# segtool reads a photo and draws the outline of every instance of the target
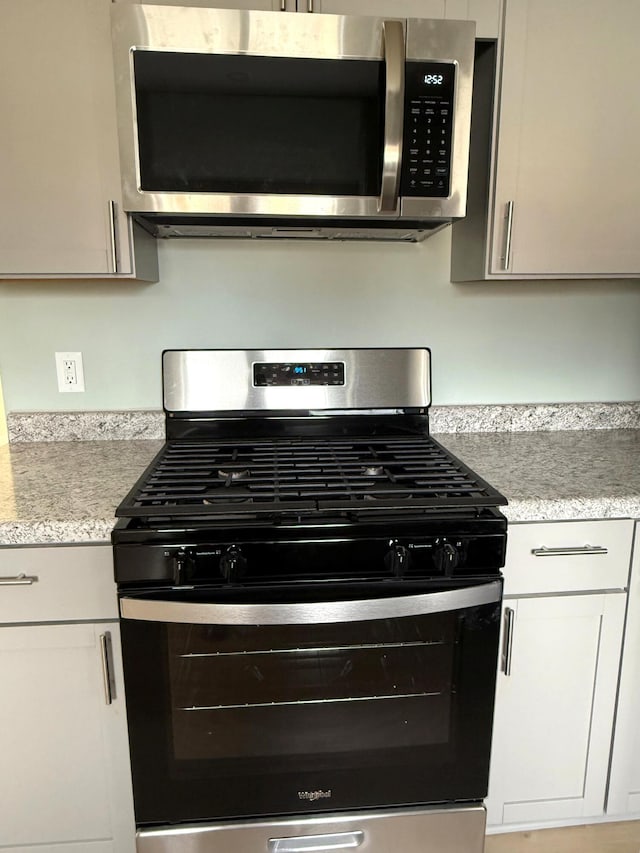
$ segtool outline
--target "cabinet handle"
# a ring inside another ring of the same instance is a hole
[[[28,576],[23,573],[21,573],[15,576],[8,576],[0,577],[0,586],[20,586],[31,585],[39,580],[38,576]]]
[[[308,13],[313,13],[314,9],[313,0],[307,0],[307,9]]]
[[[111,644],[109,632],[100,635],[101,658],[102,666],[103,684],[106,704],[110,706],[115,698],[115,691],[112,679],[110,662],[111,658],[110,649]]]
[[[286,0],[281,0],[280,5],[280,10],[281,12],[285,12],[286,10]]]
[[[118,272],[118,258],[117,225],[117,206],[115,201],[109,200],[108,204],[109,206],[110,242],[112,267],[114,273]]]
[[[505,220],[506,220],[505,239],[505,248],[503,269],[508,270],[510,266],[511,260],[512,224],[513,222],[513,217],[514,201],[508,201],[506,205]]]
[[[504,626],[503,649],[501,657],[501,667],[506,677],[511,675],[512,652],[515,612],[512,608],[506,607],[504,611]]]
[[[536,557],[570,556],[585,555],[604,555],[608,554],[608,548],[600,546],[593,546],[586,544],[587,545],[576,547],[569,547],[549,548],[542,546],[538,548],[532,549],[531,553]]]

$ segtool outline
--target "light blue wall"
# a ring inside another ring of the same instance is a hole
[[[169,347],[428,346],[432,349],[435,404],[640,400],[640,282],[538,282],[453,285],[449,280],[450,233],[448,228],[420,245],[221,241],[160,241],[159,250],[161,281],[153,286],[127,282],[29,282],[0,284],[0,368],[8,411],[160,408],[160,353]],[[84,356],[86,394],[62,394],[57,391],[54,351],[81,351]]]

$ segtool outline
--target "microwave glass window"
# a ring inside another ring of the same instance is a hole
[[[318,60],[135,51],[134,56],[140,174],[142,190],[188,193],[273,193],[376,196],[380,192],[383,146],[384,63],[360,60]]]

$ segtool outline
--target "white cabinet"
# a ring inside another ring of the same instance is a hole
[[[608,762],[625,602],[625,593],[579,595],[507,600],[504,612],[512,617],[510,674],[500,673],[496,697],[496,710],[488,811],[488,824],[532,824],[553,820],[599,816],[603,814]]]
[[[0,775],[0,846],[12,853],[135,853],[135,835],[119,631],[110,547],[104,545],[49,548],[0,548],[0,682],[3,691],[0,706],[0,751],[3,771]],[[73,586],[83,568],[85,577]],[[58,596],[46,594],[56,586]],[[94,621],[83,621],[89,613]]]
[[[122,212],[108,0],[23,0],[3,4],[0,34],[0,105],[2,117],[0,171],[2,199],[0,206],[0,278],[131,278],[158,280],[156,241]]]
[[[486,39],[498,38],[501,0],[297,0],[298,11],[310,11],[337,14],[384,16],[462,20],[472,20],[476,22],[476,37]]]
[[[492,179],[486,173],[488,161],[480,160],[470,174],[470,195],[473,200],[473,183],[486,188],[485,203],[470,204],[468,219],[453,228],[452,280],[640,277],[640,248],[637,213],[640,203],[640,171],[636,168],[637,140],[640,135],[640,101],[632,68],[637,58],[637,34],[640,29],[640,4],[626,0],[582,0],[572,3],[553,0],[506,0],[501,71],[497,94]]]
[[[603,816],[625,612],[633,523],[622,519],[618,521],[521,524],[510,526],[505,579],[502,649],[497,688],[488,803],[488,826],[538,826],[548,822]]]
[[[476,22],[476,37],[484,39],[494,39],[498,37],[500,22],[501,0],[185,0],[184,5],[240,9],[249,9],[313,13],[402,18],[430,18],[460,20],[472,20]],[[176,0],[154,0],[155,5],[176,5]],[[144,0],[116,0],[116,2],[144,2]]]
[[[296,11],[296,0],[183,0],[183,2],[177,2],[177,0],[153,0],[152,5],[185,5],[193,7],[216,8],[236,9],[270,11]],[[147,3],[150,0],[112,0],[112,2],[135,4]]]
[[[640,521],[636,526],[634,554],[629,590],[629,597],[620,682],[607,805],[607,814],[612,815],[640,815]]]

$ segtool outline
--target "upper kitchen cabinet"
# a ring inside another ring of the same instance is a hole
[[[506,0],[502,64],[499,76],[493,135],[493,163],[487,154],[492,129],[486,114],[492,101],[481,93],[490,77],[489,68],[477,67],[477,100],[474,104],[468,216],[453,227],[452,274],[453,281],[492,279],[621,278],[640,277],[640,242],[638,238],[638,211],[640,204],[640,172],[636,167],[640,120],[640,102],[634,73],[640,24],[640,4],[629,0],[563,0]]]
[[[2,114],[0,173],[0,278],[132,278],[155,281],[158,277],[155,241],[122,213],[110,31],[109,0],[25,0],[3,4],[0,32],[0,103]]]
[[[487,39],[497,38],[499,29],[501,0],[183,0],[179,3],[175,0],[116,0],[116,2],[148,2],[157,5],[184,5],[220,8],[247,9],[350,15],[365,15],[379,17],[408,18],[430,18],[460,20],[472,20],[476,22],[476,34],[478,38]]]
[[[476,37],[489,39],[498,37],[500,14],[500,0],[297,0],[298,11],[351,15],[363,15],[422,18],[434,18],[458,20],[472,20],[476,22]]]
[[[296,12],[296,0],[111,0],[117,3],[142,4],[170,6],[182,5],[195,7],[268,11]]]

